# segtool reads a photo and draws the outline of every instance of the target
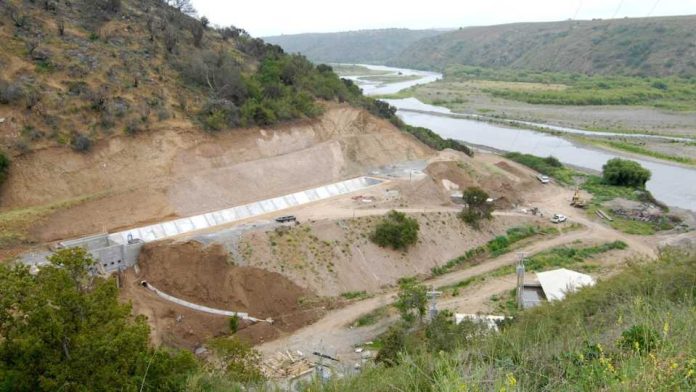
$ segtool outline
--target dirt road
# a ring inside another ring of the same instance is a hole
[[[395,289],[369,299],[354,303],[329,313],[319,321],[297,331],[291,335],[257,346],[264,355],[270,355],[281,350],[298,350],[304,352],[318,350],[350,360],[355,358],[353,347],[373,338],[377,334],[385,329],[389,320],[384,320],[371,327],[361,328],[346,328],[359,316],[391,303],[396,293]],[[545,210],[545,214],[562,213],[568,216],[570,221],[584,225],[583,229],[571,232],[546,240],[535,242],[516,251],[531,254],[580,240],[587,242],[591,241],[602,242],[621,240],[629,244],[629,248],[634,254],[654,255],[654,246],[644,238],[623,234],[588,218],[583,210],[577,210],[567,205],[573,191],[554,186],[549,186],[530,196],[531,205],[539,205]],[[509,253],[472,267],[427,280],[426,285],[437,287],[450,285],[472,277],[490,272],[504,266],[514,264],[517,260],[517,253]],[[500,291],[500,285],[479,287],[476,293],[477,298],[487,298]]]

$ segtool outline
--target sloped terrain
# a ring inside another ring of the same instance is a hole
[[[48,147],[15,160],[15,166],[22,169],[12,171],[5,185],[1,196],[7,208],[33,208],[61,200],[80,200],[69,207],[58,209],[36,219],[28,230],[30,240],[43,242],[117,229],[160,220],[175,216],[186,216],[289,193],[362,174],[369,168],[393,162],[427,157],[432,152],[411,137],[402,133],[386,121],[376,119],[364,111],[344,105],[335,105],[318,120],[298,122],[280,127],[257,129],[245,129],[214,135],[186,129],[165,129],[132,137],[128,136],[112,137],[96,144],[90,154],[76,154],[62,147]]]
[[[618,74],[659,76],[672,75],[690,76],[696,74],[696,48],[693,44],[693,36],[696,32],[696,16],[691,16],[628,19],[524,23],[479,27],[469,27],[420,40],[404,50],[390,65],[419,68],[444,70],[447,65],[456,64],[486,67],[505,67],[530,70],[595,74]]]
[[[379,29],[331,33],[318,33],[294,34],[266,37],[262,38],[267,42],[281,46],[284,50],[290,53],[301,53],[314,62],[337,63],[368,63],[381,64],[392,59],[411,44],[423,38],[430,37],[443,33],[439,30],[380,29]]]

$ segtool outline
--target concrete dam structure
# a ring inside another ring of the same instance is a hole
[[[225,225],[262,215],[276,212],[286,209],[307,204],[358,191],[381,184],[386,180],[363,176],[310,189],[274,198],[254,202],[230,208],[126,230],[114,233],[107,233],[59,242],[58,248],[83,247],[88,250],[99,263],[96,267],[97,272],[109,273],[130,267],[136,263],[141,249],[144,244],[219,226]],[[33,260],[30,264],[42,264]]]

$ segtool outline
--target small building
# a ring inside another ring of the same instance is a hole
[[[543,302],[550,301],[563,300],[568,293],[574,292],[583,287],[595,285],[596,281],[591,276],[563,268],[554,270],[536,273],[537,281],[523,284],[522,298],[523,308],[529,308],[537,306]]]
[[[504,316],[489,315],[469,314],[455,313],[455,324],[459,324],[465,320],[471,321],[475,323],[479,323],[484,325],[490,329],[498,332],[498,324],[502,322],[507,318]]]

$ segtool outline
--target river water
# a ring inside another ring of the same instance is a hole
[[[602,167],[607,161],[620,155],[573,143],[561,137],[531,130],[505,127],[485,122],[451,116],[449,109],[423,103],[414,98],[384,100],[398,109],[397,115],[409,125],[427,127],[445,138],[449,138],[506,151],[515,151],[542,156],[553,155],[564,163],[593,170],[601,171]],[[630,158],[652,172],[652,179],[647,183],[647,187],[657,199],[669,205],[696,211],[696,170],[680,166],[643,159]],[[359,79],[355,78],[367,95],[391,94],[414,85],[432,82],[442,77],[439,73],[400,69],[381,66],[365,65],[371,69],[388,70],[406,75],[422,75],[421,79],[387,85],[383,84],[365,84]],[[549,125],[528,123],[535,126],[540,125],[549,129]],[[520,122],[516,125],[525,125]],[[565,128],[559,130],[569,130]]]

